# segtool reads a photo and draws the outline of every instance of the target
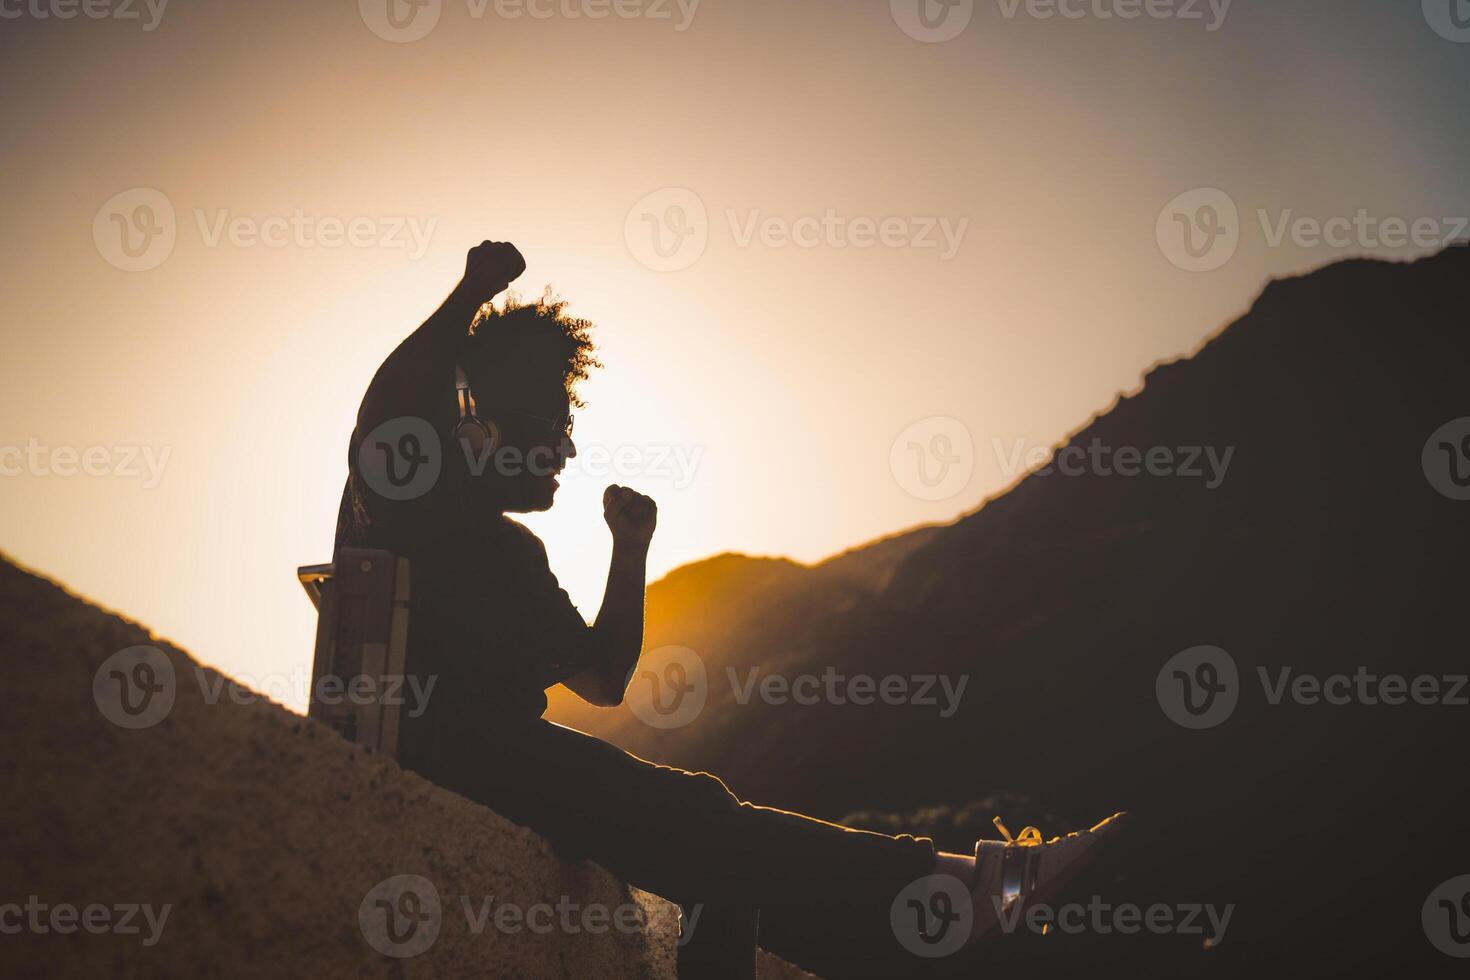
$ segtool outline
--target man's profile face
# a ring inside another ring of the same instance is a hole
[[[569,458],[576,456],[576,448],[567,432],[571,406],[564,386],[548,384],[534,387],[511,403],[512,407],[495,413],[494,418],[500,429],[501,445],[484,477],[495,481],[495,496],[503,511],[522,513],[544,511],[552,506],[559,483],[557,477]]]

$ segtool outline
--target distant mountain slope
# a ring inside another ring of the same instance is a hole
[[[1456,963],[1431,948],[1420,925],[1421,904],[1439,882],[1470,870],[1464,765],[1470,706],[1270,703],[1260,673],[1440,676],[1467,673],[1465,604],[1470,506],[1437,493],[1420,463],[1427,438],[1446,422],[1470,415],[1470,250],[1457,248],[1412,264],[1353,260],[1269,285],[1250,310],[1191,357],[1150,370],[1142,388],[1074,434],[1068,446],[1139,449],[1209,447],[1229,463],[1217,488],[1187,476],[1033,474],[953,526],[926,529],[855,578],[726,558],[719,575],[684,580],[684,568],[650,590],[650,648],[677,642],[695,649],[709,670],[708,704],[690,725],[665,732],[642,724],[629,709],[579,713],[571,720],[654,760],[717,772],[743,797],[835,817],[854,810],[964,804],[998,792],[1019,792],[1080,825],[1117,808],[1134,811],[1138,824],[1112,861],[1107,896],[1138,901],[1236,903],[1229,941],[1205,951],[1196,936],[1062,937],[1025,952],[1025,976],[1282,976],[1299,972],[1440,975]],[[726,671],[770,673],[968,676],[959,710],[946,719],[932,706],[739,702]],[[1195,732],[1173,723],[1160,707],[1155,684],[1171,655],[1205,643],[1226,649],[1240,669],[1239,706],[1221,726]],[[862,966],[805,959],[833,977]],[[800,937],[783,937],[788,954],[801,960]]]

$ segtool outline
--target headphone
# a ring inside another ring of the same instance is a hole
[[[487,455],[494,453],[500,446],[501,434],[498,425],[493,421],[482,420],[477,414],[476,401],[467,375],[462,366],[455,365],[455,385],[459,416],[452,431],[453,437],[464,446],[472,457],[469,461],[473,464],[485,459]]]

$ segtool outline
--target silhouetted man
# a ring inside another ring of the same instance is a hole
[[[485,242],[469,252],[464,277],[437,311],[393,352],[376,374],[359,410],[337,533],[337,545],[384,548],[411,560],[412,584],[408,672],[438,680],[425,712],[404,721],[399,760],[406,766],[541,833],[566,854],[595,860],[632,884],[677,901],[786,916],[814,908],[850,909],[855,930],[888,929],[889,909],[907,888],[922,907],[950,883],[973,902],[972,938],[993,930],[999,919],[1051,894],[1093,857],[1093,846],[1116,822],[1044,843],[1030,827],[1018,841],[979,841],[975,856],[938,854],[928,839],[870,833],[739,801],[716,776],[654,765],[598,739],[544,720],[547,689],[560,682],[595,706],[619,705],[642,649],[646,552],[656,525],[656,504],[635,490],[611,485],[602,498],[614,545],[603,603],[595,623],[588,627],[552,574],[541,541],[505,514],[544,511],[552,505],[561,469],[576,453],[572,410],[577,404],[575,386],[595,365],[588,323],[568,316],[562,304],[548,300],[497,311],[485,304],[525,270],[524,259],[509,243]],[[366,436],[415,426],[436,436],[417,452],[437,455],[443,470],[430,488],[409,496],[375,484],[361,464]]]

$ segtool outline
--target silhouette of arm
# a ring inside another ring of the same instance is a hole
[[[644,608],[647,551],[656,523],[657,507],[651,499],[626,487],[610,486],[604,493],[605,518],[613,534],[614,542],[604,598],[595,623],[588,631],[592,666],[564,682],[569,689],[591,704],[612,708],[620,704],[642,651],[644,628]]]
[[[470,325],[477,311],[524,271],[525,263],[517,248],[508,243],[486,241],[468,251],[465,274],[438,309],[388,356],[374,377],[358,415],[358,432],[367,432],[390,418],[417,415],[438,423],[438,416],[454,410],[453,370]]]

